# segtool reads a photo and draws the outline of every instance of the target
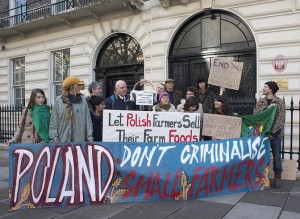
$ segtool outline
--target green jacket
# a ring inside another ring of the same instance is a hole
[[[72,108],[74,119],[73,124],[67,120],[66,106],[63,102],[62,96],[58,96],[56,100],[54,105],[53,105],[49,129],[49,136],[51,140],[57,139],[61,142],[82,142],[86,141],[93,140],[93,134],[92,123],[90,115],[90,111],[87,104],[85,97],[80,98],[83,100],[79,103],[73,103]]]

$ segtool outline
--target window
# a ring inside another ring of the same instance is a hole
[[[53,75],[54,95],[54,99],[60,95],[62,94],[62,92],[61,88],[63,80],[70,75],[70,50],[68,49],[64,50],[62,50],[53,52]]]
[[[25,105],[25,57],[21,57],[21,58],[14,59],[12,60],[13,66],[13,82],[14,104],[17,105]]]

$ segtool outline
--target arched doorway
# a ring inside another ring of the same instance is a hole
[[[232,13],[221,10],[206,10],[196,15],[183,24],[177,32],[171,45],[168,58],[169,68],[169,74],[171,78],[175,78],[180,83],[176,84],[177,89],[184,91],[189,86],[197,86],[196,82],[198,78],[202,77],[208,79],[211,62],[212,57],[228,57],[232,58],[236,61],[244,62],[244,66],[239,91],[226,89],[225,95],[229,97],[231,104],[243,102],[252,104],[255,102],[256,84],[256,47],[254,38],[249,28],[245,22]],[[219,87],[211,86],[211,89],[217,94],[219,94]],[[243,112],[243,114],[248,113],[250,112]]]
[[[96,80],[102,85],[103,95],[104,97],[108,97],[113,93],[114,89],[115,82],[118,80],[122,80],[126,81],[128,88],[128,92],[130,92],[136,82],[143,78],[144,74],[144,60],[142,50],[140,46],[136,40],[129,35],[119,33],[121,34],[115,34],[104,44],[99,53],[97,58],[95,70]]]

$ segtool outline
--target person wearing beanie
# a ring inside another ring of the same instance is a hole
[[[69,76],[63,81],[62,88],[62,95],[57,97],[54,104],[52,108],[52,112],[50,120],[49,131],[49,135],[50,139],[54,142],[76,142],[93,141],[93,136],[92,123],[90,115],[90,111],[85,98],[80,94],[80,89],[84,84],[84,82],[79,80],[79,78],[75,76]]]
[[[174,79],[166,79],[165,82],[166,88],[166,92],[169,94],[170,98],[170,103],[174,105],[176,107],[180,104],[181,100],[183,97],[183,95],[181,91],[177,90],[174,89]]]
[[[198,92],[199,90],[197,97],[198,95],[198,100],[202,105],[204,113],[213,113],[214,107],[214,101],[216,98],[217,97],[215,93],[208,88],[208,84],[206,80],[204,78],[200,78],[199,80],[198,78],[197,84]]]
[[[157,105],[153,106],[153,111],[162,112],[176,112],[175,106],[172,104],[171,104],[170,100],[170,96],[167,92],[163,92],[161,93],[160,94],[159,99],[159,103]]]
[[[284,134],[284,128],[286,116],[286,112],[284,100],[275,95],[279,89],[279,88],[276,82],[272,81],[269,81],[264,84],[263,90],[263,94],[265,97],[260,99],[257,103],[255,107],[253,112],[256,113],[260,112],[266,109],[271,106],[277,106],[276,113],[274,123],[271,131],[269,136],[270,138],[271,147],[274,161],[273,160],[274,179],[274,188],[281,188],[281,175],[282,171],[281,150],[281,139]]]

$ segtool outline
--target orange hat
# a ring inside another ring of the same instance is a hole
[[[64,88],[69,87],[75,84],[80,85],[84,85],[86,84],[82,81],[80,81],[80,79],[78,77],[74,76],[69,76],[63,81],[62,88]]]

